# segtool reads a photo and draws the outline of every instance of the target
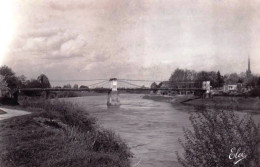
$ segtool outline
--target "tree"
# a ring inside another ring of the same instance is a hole
[[[155,94],[157,87],[158,89],[158,85],[154,82],[153,82],[150,87]]]
[[[88,86],[82,85],[81,84],[80,89],[88,89]]]
[[[257,76],[252,77],[251,75],[251,80],[249,80],[246,84],[246,86],[252,86],[254,87],[249,93],[250,96],[255,97],[260,97],[260,76],[257,77]]]
[[[214,71],[209,72],[205,71],[202,71],[198,73],[196,78],[196,82],[201,82],[201,85],[203,81],[210,81],[210,83],[212,86],[213,87],[218,87],[219,84],[217,79],[218,77],[217,78],[217,73]]]
[[[1,97],[6,96],[9,92],[7,85],[8,85],[6,81],[5,82],[5,77],[1,75],[0,76],[0,95]]]
[[[64,88],[71,88],[71,85],[69,84],[67,84],[62,87]]]
[[[184,129],[184,134],[185,140],[179,140],[184,149],[183,158],[177,153],[178,160],[181,165],[185,167],[213,166],[215,167],[234,166],[234,159],[229,159],[229,154],[230,156],[233,151],[233,155],[236,150],[240,149],[240,153],[242,152],[246,154],[246,158],[240,161],[238,165],[244,166],[257,167],[259,162],[258,158],[259,154],[257,147],[260,141],[259,126],[256,125],[250,115],[246,115],[244,118],[240,119],[239,115],[234,113],[233,111],[227,111],[211,110],[209,111],[204,108],[200,108],[197,112],[190,116],[190,120],[194,131],[188,129]]]
[[[4,76],[4,80],[6,81],[8,87],[13,91],[17,88],[18,80],[11,68],[7,67],[9,66],[3,65],[5,66],[1,66],[0,69],[0,75]]]
[[[41,88],[50,88],[51,86],[48,78],[45,74],[41,74],[41,75],[37,77],[37,79],[40,83],[41,84]]]
[[[41,88],[42,85],[41,84],[39,81],[35,79],[30,79],[32,80],[27,80],[26,83],[26,87],[29,88]]]
[[[23,88],[26,87],[26,77],[23,75],[17,77],[18,83],[17,84],[19,88]]]
[[[150,87],[151,89],[155,89],[159,86],[154,82],[153,82]]]
[[[259,75],[257,82],[257,85],[260,89],[260,77]]]
[[[223,77],[220,73],[220,71],[218,71],[217,74],[217,85],[218,87],[222,87],[224,83]]]
[[[2,75],[0,75],[0,88],[2,89],[7,87],[7,82],[5,81],[5,77]]]
[[[241,78],[240,77],[237,83],[243,83],[245,81]]]
[[[234,84],[238,83],[238,82],[240,79],[239,75],[236,73],[232,73],[230,74],[226,74],[225,77],[226,75],[225,79],[225,83],[228,84]]]
[[[73,88],[76,89],[78,89],[78,84],[74,84]]]
[[[177,68],[171,75],[171,76],[169,80],[169,81],[174,82],[192,81],[196,78],[196,74],[198,74],[194,71],[188,70],[187,69],[185,70]]]
[[[242,72],[239,74],[239,78],[244,81],[247,76],[248,75],[244,72]]]
[[[247,76],[244,81],[244,85],[251,87],[256,87],[258,82],[258,77],[251,74],[252,75]]]
[[[12,69],[5,65],[3,66],[1,66],[0,69],[0,74],[4,76],[4,77],[9,76],[14,76],[15,74],[12,70]]]

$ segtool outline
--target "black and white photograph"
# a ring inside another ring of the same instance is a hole
[[[260,167],[260,161],[260,0],[255,0],[0,0],[0,167]]]

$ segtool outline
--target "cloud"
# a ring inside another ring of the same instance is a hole
[[[13,46],[11,46],[15,51],[20,53],[25,52],[27,53],[34,52],[42,53],[42,58],[48,59],[60,58],[65,57],[65,58],[77,56],[84,56],[84,52],[86,49],[87,44],[85,38],[73,32],[58,29],[50,28],[51,29],[43,28],[45,29],[40,29],[34,30],[29,33],[21,34],[20,38],[13,42]]]
[[[42,27],[44,28],[33,29],[29,30],[31,31],[25,32],[22,34],[20,34],[24,37],[49,37],[53,36],[62,31],[61,29],[52,27]]]
[[[39,51],[43,52],[45,49],[45,38],[41,37],[34,37],[36,38],[31,37],[33,38],[28,38],[25,42],[22,48],[21,49],[25,51]]]
[[[81,54],[80,53],[84,48],[86,45],[86,41],[85,43],[84,39],[79,36],[75,39],[72,39],[61,45],[60,51],[69,55],[77,54]]]
[[[259,53],[260,40],[256,37],[260,35],[259,29],[260,25],[259,19],[260,13],[258,9],[259,3],[254,1],[246,3],[242,1],[233,0],[229,1],[209,1],[173,0],[157,1],[135,0],[131,1],[125,0],[104,0],[100,1],[92,0],[44,0],[34,1],[26,0],[22,3],[18,1],[16,14],[19,18],[17,22],[18,27],[12,43],[9,48],[9,53],[5,58],[5,63],[15,70],[30,76],[34,76],[38,73],[44,72],[53,78],[67,79],[72,78],[102,78],[117,77],[147,79],[168,79],[171,72],[176,68],[191,68],[197,70],[219,70],[224,73],[245,71],[247,56],[251,55],[253,72],[260,73],[260,69],[256,62],[260,61]]]
[[[64,11],[65,10],[81,10],[86,8],[87,2],[88,1],[81,0],[77,0],[75,3],[75,0],[66,0],[68,1],[60,0],[57,0],[53,1],[48,1],[48,4],[51,9],[56,10]]]

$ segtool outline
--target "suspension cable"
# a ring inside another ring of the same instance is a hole
[[[119,80],[118,81],[118,82],[122,82],[130,85],[133,86],[140,88],[142,87],[142,86],[130,83],[125,81]]]
[[[126,79],[119,79],[117,80],[126,81],[134,81],[147,82],[162,82],[164,81],[154,80],[140,80]]]
[[[84,79],[82,80],[50,80],[50,82],[73,82],[77,81],[81,82],[88,81],[107,81],[107,79]]]
[[[100,84],[107,82],[109,81],[106,81],[108,80],[104,81],[92,84],[86,86],[88,86],[88,87]]]
[[[98,86],[101,87],[106,84],[110,82],[108,81],[106,82],[105,82],[102,84]]]

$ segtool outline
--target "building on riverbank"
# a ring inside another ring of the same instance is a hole
[[[243,84],[241,83],[233,83],[229,84],[225,84],[223,87],[223,92],[228,93],[232,93],[230,92],[235,93],[241,93],[243,89]]]
[[[229,85],[224,85],[223,90],[225,93],[233,91],[237,91],[237,85],[235,84],[227,84]]]

